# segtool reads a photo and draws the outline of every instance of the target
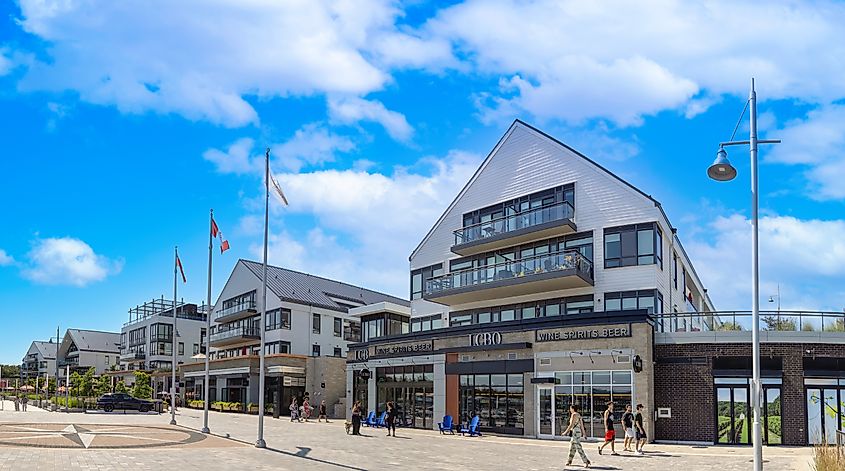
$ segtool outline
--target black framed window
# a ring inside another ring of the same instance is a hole
[[[338,357],[342,357],[342,348],[338,347],[334,347],[333,352],[333,356]]]
[[[419,317],[411,319],[411,332],[416,332],[427,331],[442,328],[442,314],[435,314],[437,315]]]
[[[568,184],[551,188],[476,210],[463,214],[463,223],[465,227],[482,222],[490,221],[507,216],[512,216],[527,211],[548,206],[557,203],[567,202],[574,208],[574,184]]]
[[[342,337],[343,331],[343,322],[341,318],[335,317],[334,316],[333,323],[333,333],[335,337]]]
[[[476,415],[480,417],[479,425],[483,427],[500,428],[513,428],[520,429],[524,428],[524,384],[523,375],[518,373],[512,374],[485,374],[459,375],[459,413],[460,421],[464,423],[469,422]]]
[[[673,277],[674,289],[677,290],[678,288],[678,258],[676,253],[673,253]]]
[[[450,326],[493,323],[532,319],[540,317],[545,317],[594,312],[594,301],[592,295],[585,295],[565,298],[556,298],[525,303],[507,305],[452,312],[450,316]]]
[[[663,312],[663,297],[659,290],[646,290],[605,293],[605,311],[647,310],[649,314],[659,314]]]
[[[290,322],[291,312],[289,309],[279,308],[268,311],[266,315],[266,330],[287,329],[291,329]]]
[[[319,357],[321,354],[321,349],[320,345],[314,344],[316,345],[312,345],[312,356],[317,357]]]
[[[265,343],[265,354],[286,354],[290,353],[290,343],[285,341],[277,341],[273,342]]]
[[[434,277],[441,276],[444,274],[442,263],[411,271],[411,299],[418,299],[422,298],[426,280]]]
[[[641,224],[604,229],[605,258],[605,268],[655,264],[662,268],[662,233],[656,223]]]
[[[315,334],[320,334],[321,332],[321,315],[315,312],[312,316],[312,332]]]

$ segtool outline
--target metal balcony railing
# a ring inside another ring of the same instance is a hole
[[[707,332],[752,331],[752,311],[716,311],[718,312],[667,313],[654,315],[655,327],[658,332]],[[811,311],[760,311],[760,317],[759,330],[764,331],[795,332],[839,332],[845,334],[845,313],[841,312]]]
[[[540,255],[514,261],[509,261],[487,266],[460,270],[426,280],[425,294],[430,295],[452,289],[473,286],[478,286],[495,281],[534,276],[540,274],[573,269],[590,279],[593,277],[592,262],[575,249]]]
[[[574,219],[574,206],[570,203],[565,201],[527,210],[511,215],[504,216],[491,220],[473,224],[454,231],[455,245],[471,242],[517,230],[527,228],[549,222],[564,219]]]
[[[256,310],[256,301],[249,301],[247,302],[239,303],[221,310],[215,314],[215,320],[217,320],[237,313],[249,310]]]
[[[245,338],[260,338],[260,329],[248,327],[237,327],[235,328],[218,331],[210,336],[210,342],[213,343],[229,339],[242,337]]]

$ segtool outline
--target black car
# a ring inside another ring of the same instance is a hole
[[[101,396],[97,401],[97,407],[107,412],[111,412],[115,409],[126,409],[137,410],[141,412],[147,412],[153,409],[153,403],[145,400],[136,398],[124,393],[113,393]]]

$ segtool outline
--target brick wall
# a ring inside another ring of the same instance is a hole
[[[672,418],[657,419],[655,426],[655,438],[659,440],[671,440],[713,442],[715,438],[714,388],[712,370],[713,358],[721,356],[751,356],[751,345],[735,343],[698,343],[694,344],[655,344],[655,407],[672,407]],[[783,371],[781,393],[783,445],[807,445],[803,360],[806,351],[810,350],[816,357],[845,357],[845,344],[763,343],[761,347],[761,356],[781,357],[783,361]]]

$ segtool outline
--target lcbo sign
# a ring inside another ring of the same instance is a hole
[[[502,342],[502,334],[499,332],[486,332],[484,333],[470,334],[470,346],[485,346],[500,345]]]

